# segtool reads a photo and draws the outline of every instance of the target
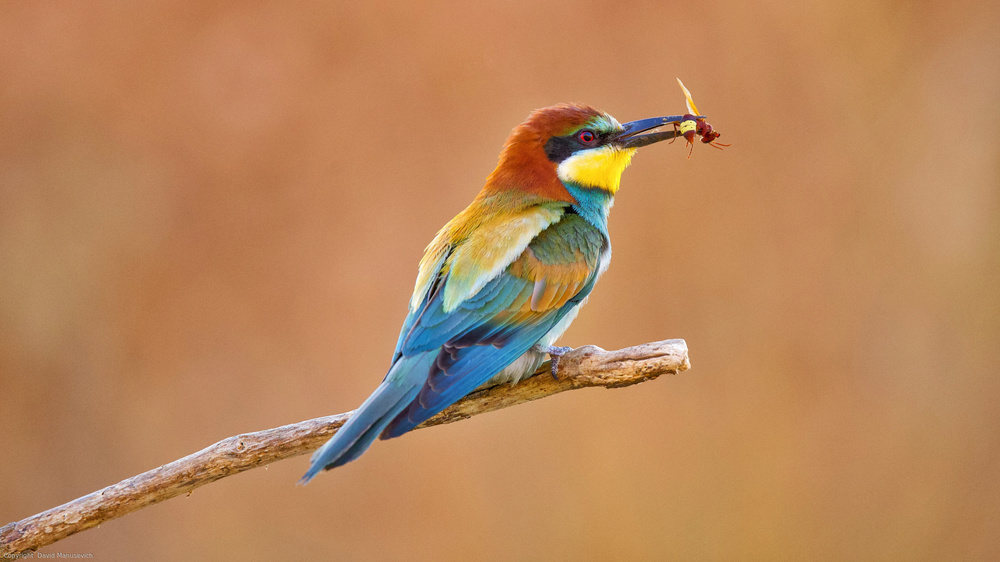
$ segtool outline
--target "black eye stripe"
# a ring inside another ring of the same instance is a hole
[[[578,137],[582,131],[578,131],[571,134],[559,137],[552,137],[546,143],[544,148],[547,156],[550,160],[556,163],[560,163],[578,150],[594,148],[602,145],[606,143],[611,134],[606,132],[600,132],[592,129],[588,129],[596,136],[597,142],[592,142],[588,144],[583,143]]]
[[[567,158],[575,151],[579,148],[579,144],[575,141],[575,135],[559,137],[553,137],[548,140],[545,145],[545,151],[548,159],[558,164]]]

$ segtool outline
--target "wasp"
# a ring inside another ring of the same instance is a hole
[[[713,129],[712,125],[706,122],[704,117],[701,117],[694,103],[690,93],[678,77],[677,80],[685,95],[688,113],[683,116],[683,121],[678,124],[674,123],[675,137],[683,135],[690,147],[688,157],[692,155],[695,138],[700,136],[702,142],[721,150],[731,144],[720,143],[716,139],[722,135]]]

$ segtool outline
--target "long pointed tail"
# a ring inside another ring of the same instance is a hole
[[[332,438],[313,454],[310,468],[298,483],[306,484],[320,472],[340,466],[354,460],[364,453],[383,430],[417,395],[423,384],[436,353],[425,353],[401,359],[393,366],[383,382],[366,400]]]

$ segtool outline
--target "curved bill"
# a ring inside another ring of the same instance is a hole
[[[699,115],[684,115],[682,116],[668,116],[643,119],[623,124],[623,131],[616,136],[614,140],[624,148],[637,148],[664,140],[671,139],[681,135],[677,129],[640,134],[665,125],[679,124],[684,121],[693,119],[700,120],[705,118]]]

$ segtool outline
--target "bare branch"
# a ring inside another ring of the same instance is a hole
[[[37,549],[79,532],[145,507],[185,493],[230,475],[310,452],[322,445],[354,412],[304,421],[276,428],[229,437],[193,454],[130,478],[62,505],[0,528],[0,556],[6,557]],[[548,373],[548,363],[544,364],[536,375],[513,386],[504,385],[474,392],[423,424],[419,428],[455,422],[479,414],[542,398],[568,390],[595,386],[618,388],[654,379],[662,374],[675,374],[690,367],[686,343],[678,339],[645,344],[610,352],[594,346],[585,346],[572,350],[560,359],[557,380]]]

